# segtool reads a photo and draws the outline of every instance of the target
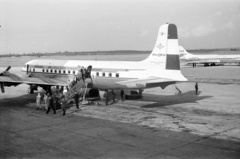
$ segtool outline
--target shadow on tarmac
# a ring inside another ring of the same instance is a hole
[[[183,93],[180,95],[168,95],[166,96],[160,95],[144,94],[143,99],[140,100],[143,101],[152,101],[157,102],[152,104],[142,106],[142,108],[150,108],[163,107],[176,104],[191,103],[197,103],[197,101],[213,97],[214,96],[199,96],[201,93],[201,91],[198,92],[198,95],[195,94],[195,91],[190,91]]]

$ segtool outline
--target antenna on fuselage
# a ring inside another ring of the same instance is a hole
[[[29,64],[27,64],[26,69],[26,74],[28,75],[29,68]]]

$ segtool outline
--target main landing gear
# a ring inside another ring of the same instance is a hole
[[[31,85],[30,85],[28,89],[28,93],[31,94],[35,93],[34,92],[34,90]]]
[[[28,93],[31,94],[35,93],[34,92],[34,90],[37,90],[38,86],[37,85],[33,85],[31,84],[28,89]]]
[[[144,90],[143,89],[139,89],[138,93],[137,91],[132,91],[131,90],[130,95],[125,95],[125,98],[128,99],[141,99],[142,97],[142,93]]]

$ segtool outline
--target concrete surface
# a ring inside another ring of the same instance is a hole
[[[47,114],[42,110],[35,110],[36,105],[30,102],[35,99],[35,95],[22,95],[18,97],[0,99],[0,158],[151,158],[170,158],[174,159],[181,158],[239,158],[240,154],[240,149],[239,138],[231,138],[235,133],[239,132],[239,120],[236,120],[237,124],[233,127],[223,130],[219,129],[218,132],[210,132],[207,134],[199,134],[188,131],[183,127],[177,130],[171,130],[171,125],[184,125],[185,121],[179,121],[179,123],[168,121],[163,119],[169,117],[178,120],[181,113],[186,114],[185,118],[189,120],[195,116],[197,117],[201,115],[196,114],[189,117],[186,113],[190,113],[188,109],[175,110],[178,106],[174,103],[163,106],[172,108],[165,108],[179,113],[169,112],[162,107],[156,108],[146,108],[136,107],[137,103],[143,103],[140,101],[121,101],[109,106],[94,106],[94,105],[82,107],[81,111],[71,107],[66,116],[62,116],[61,110],[56,115],[51,112]],[[206,124],[203,124],[198,120],[191,124],[207,126],[212,124],[208,120],[213,115],[205,113],[203,116]],[[157,118],[159,120],[155,122],[149,124],[147,122]],[[220,138],[217,136],[227,134],[227,138]],[[9,88],[7,92],[12,92],[15,88]],[[230,119],[228,124],[234,122]],[[120,113],[120,109],[126,111]],[[193,102],[191,106],[196,106]],[[116,112],[111,112],[114,108]],[[139,114],[142,118],[137,117]],[[227,115],[227,119],[231,118]]]

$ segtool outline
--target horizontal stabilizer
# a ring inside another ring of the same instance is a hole
[[[178,80],[176,80],[164,78],[151,76],[152,77],[137,79],[124,81],[118,82],[116,82],[116,84],[125,86],[129,88],[140,88],[149,87],[151,85],[154,87],[158,87],[158,86],[163,88],[164,89],[167,85],[178,82]]]

